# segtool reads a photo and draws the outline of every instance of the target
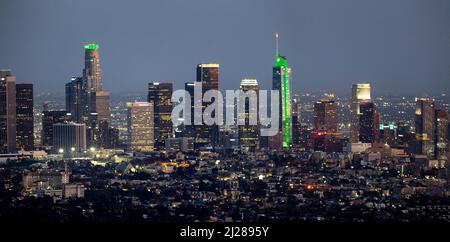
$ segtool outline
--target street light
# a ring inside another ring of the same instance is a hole
[[[59,151],[60,154],[64,153],[64,149],[60,148]]]

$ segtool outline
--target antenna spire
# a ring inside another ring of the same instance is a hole
[[[279,50],[279,34],[277,33],[275,33],[276,43],[276,56],[278,56]]]

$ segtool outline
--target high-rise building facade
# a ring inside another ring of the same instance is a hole
[[[152,151],[154,148],[154,128],[153,103],[145,102],[134,102],[127,104],[128,108],[128,131],[129,145],[131,150],[136,151]]]
[[[435,123],[435,118],[434,99],[428,98],[416,98],[415,123],[416,142],[417,146],[416,153],[426,155],[430,157],[434,157],[435,152],[434,147]]]
[[[102,89],[102,73],[100,65],[99,44],[92,43],[85,45],[85,66],[83,72],[83,76],[85,79],[88,92],[95,92]]]
[[[189,95],[189,97],[184,97],[187,99],[191,98],[190,99],[190,109],[185,111],[191,113],[190,118],[190,125],[184,125],[180,127],[182,134],[183,137],[189,137],[194,138],[195,136],[194,116],[194,100],[195,102],[194,96],[195,82],[186,82],[185,85],[185,90]]]
[[[98,44],[92,43],[84,46],[85,52],[85,63],[83,71],[83,79],[81,100],[82,106],[82,121],[91,125],[92,120],[91,115],[93,113],[97,113],[96,103],[97,92],[102,91],[102,73],[100,65],[99,46]]]
[[[202,97],[207,91],[212,90],[219,90],[219,64],[198,64],[197,67],[197,76],[196,83],[201,83],[202,87]],[[205,147],[214,147],[217,143],[219,139],[219,129],[218,125],[207,125],[203,123],[200,125],[194,125],[194,142],[196,148]],[[202,114],[206,107],[210,106],[214,102],[208,102],[201,100],[194,100],[194,105],[201,105]],[[215,110],[218,110],[220,107],[216,106]],[[218,114],[214,112],[213,116]]]
[[[66,110],[71,113],[72,119],[73,121],[77,122],[81,122],[82,120],[83,110],[82,106],[83,88],[83,78],[81,77],[73,77],[70,82],[65,85]]]
[[[295,95],[292,99],[292,143],[293,147],[300,148],[301,148],[301,134],[302,130],[301,113],[301,106],[300,97],[299,95]]]
[[[0,70],[0,154],[9,153],[16,153],[16,78],[12,74],[10,70]]]
[[[288,64],[286,57],[278,55],[277,54],[275,66],[273,68],[273,75],[272,90],[279,90],[279,109],[280,113],[279,120],[279,132],[276,136],[270,137],[271,149],[278,149],[281,147],[288,149],[291,147],[292,137],[292,127],[290,89],[290,80],[292,71]]]
[[[59,123],[53,124],[53,151],[67,154],[71,152],[81,152],[86,150],[86,127],[84,123],[66,122],[68,123]]]
[[[359,141],[363,143],[373,143],[375,142],[376,134],[376,130],[380,127],[376,125],[376,113],[375,104],[371,102],[364,102],[360,104],[359,113],[360,111],[359,118]]]
[[[48,111],[43,111],[42,120],[42,128],[41,141],[41,145],[45,147],[49,147],[53,146],[53,125],[59,123],[64,123],[68,122],[72,120],[71,115],[71,114],[64,110],[50,110]]]
[[[435,142],[434,140],[435,147],[435,158],[438,159],[443,158],[441,157],[446,157],[449,151],[448,148],[449,139],[448,135],[449,129],[448,131],[449,125],[448,114],[447,110],[443,109],[439,109],[435,111]]]
[[[173,106],[172,103],[171,98],[173,90],[173,86],[172,83],[153,82],[148,84],[148,92],[147,101],[153,103],[154,122],[154,126],[155,148],[160,149],[165,149],[166,145],[165,144],[166,140],[172,137],[173,125],[171,119],[171,114]]]
[[[17,149],[22,149],[28,151],[34,150],[34,130],[33,107],[33,84],[16,84],[16,120],[17,124],[16,129],[16,145]]]
[[[96,98],[95,109],[98,116],[97,117],[98,123],[102,123],[105,122],[109,124],[111,123],[110,106],[110,93],[107,91],[99,90],[101,91],[96,91]]]
[[[314,129],[317,131],[336,132],[337,130],[337,105],[334,101],[328,100],[320,100],[314,104]]]
[[[370,84],[353,84],[352,87],[352,94],[350,114],[351,114],[350,135],[350,142],[352,143],[356,143],[360,141],[359,138],[360,137],[359,133],[360,129],[359,125],[360,121],[360,104],[368,102],[372,101],[371,100],[371,91]]]
[[[239,107],[242,103],[243,110],[237,114],[239,119],[243,124],[238,125],[238,135],[239,145],[241,149],[246,152],[253,152],[257,150],[259,146],[259,132],[260,128],[259,121],[259,104],[258,100],[259,92],[259,88],[258,83],[256,79],[242,79],[240,86],[240,90],[247,95],[239,96]]]

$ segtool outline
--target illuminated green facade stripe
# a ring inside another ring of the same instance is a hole
[[[290,132],[291,115],[290,108],[290,97],[289,80],[289,76],[288,65],[287,61],[284,57],[280,56],[276,56],[276,67],[280,67],[281,71],[283,85],[282,88],[283,95],[282,99],[284,116],[284,137],[285,141],[284,144],[284,148],[290,148],[290,139],[291,141]]]

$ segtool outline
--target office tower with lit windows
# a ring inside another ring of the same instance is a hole
[[[99,46],[100,45],[93,43],[84,46],[85,50],[85,66],[83,72],[83,78],[85,79],[88,92],[94,92],[102,90],[102,73],[100,65]]]
[[[0,69],[0,154],[9,153],[16,153],[16,78],[12,74],[10,70],[6,70]]]
[[[97,113],[96,104],[96,96],[97,98],[96,92],[102,91],[102,74],[100,65],[99,46],[98,44],[92,43],[84,46],[85,52],[85,63],[83,71],[83,75],[82,94],[81,98],[82,108],[82,121],[86,123],[90,126],[92,121],[91,114],[93,113]]]
[[[449,127],[448,114],[447,110],[443,109],[437,109],[435,112],[435,142],[434,140],[435,148],[435,157],[436,159],[440,159],[447,156],[448,151],[448,134],[449,130],[448,129]]]
[[[360,104],[359,113],[359,137],[359,141],[363,143],[375,143],[376,131],[379,127],[380,126],[376,126],[376,113],[375,104],[371,102],[364,102]]]
[[[435,103],[434,99],[430,98],[416,98],[415,123],[416,142],[416,146],[415,153],[425,155],[429,157],[434,157],[435,153],[435,148],[434,144],[435,138],[434,139],[435,133]]]
[[[22,149],[28,151],[32,151],[34,148],[34,130],[33,107],[33,84],[16,84],[16,119],[17,123],[16,130],[16,145],[17,149]]]
[[[53,124],[53,148],[54,152],[69,154],[69,152],[81,152],[86,150],[86,127],[84,123],[66,122],[68,123],[57,123]]]
[[[135,102],[127,104],[128,110],[128,130],[129,146],[131,150],[136,151],[150,151],[154,150],[154,124],[153,107],[153,103],[145,102]]]
[[[258,83],[256,79],[243,79],[240,85],[240,89],[244,94],[239,96],[239,100],[238,111],[240,106],[243,107],[238,114],[238,120],[243,124],[238,124],[238,140],[239,146],[243,152],[253,152],[257,150],[259,146],[259,132],[260,128],[259,121],[259,112],[258,114],[259,106],[258,98],[259,94],[259,88]],[[256,122],[253,124],[250,122],[252,121]]]
[[[334,101],[328,100],[320,100],[314,104],[314,128],[316,131],[335,132],[337,131],[337,105]]]
[[[212,90],[219,90],[219,64],[198,64],[197,67],[197,74],[196,83],[202,83],[202,97],[207,91]],[[203,123],[200,125],[194,125],[194,141],[196,148],[207,147],[214,147],[217,143],[219,139],[219,129],[218,125],[207,125]],[[210,106],[215,101],[209,102],[204,101],[200,100],[202,101],[193,105],[201,105],[202,114],[206,107]],[[213,112],[213,117],[218,114]],[[216,105],[216,111],[220,108]]]
[[[71,114],[64,110],[51,110],[47,111],[43,111],[42,116],[42,122],[41,145],[48,148],[52,146],[53,146],[53,125],[59,123],[66,123],[73,120],[72,119]]]
[[[360,142],[359,135],[360,129],[359,125],[360,121],[360,106],[362,103],[371,102],[371,91],[370,84],[352,84],[352,88],[351,109],[350,110],[351,117],[350,130],[350,142],[355,143]]]
[[[80,122],[82,121],[82,117],[83,111],[82,106],[83,88],[82,90],[83,84],[83,78],[81,77],[72,77],[70,82],[65,85],[65,100],[66,110],[71,113],[72,116],[72,120],[76,122]]]
[[[110,93],[107,91],[99,90],[101,91],[96,91],[96,96],[95,111],[96,109],[98,123],[104,123],[104,122],[109,124],[111,123],[110,106]]]
[[[154,125],[155,148],[160,149],[165,149],[166,145],[165,144],[166,140],[173,136],[173,125],[171,119],[171,114],[173,106],[171,100],[173,89],[173,84],[171,83],[153,82],[148,84],[148,91],[147,102],[153,103]]]

